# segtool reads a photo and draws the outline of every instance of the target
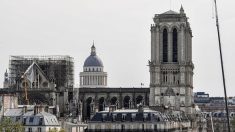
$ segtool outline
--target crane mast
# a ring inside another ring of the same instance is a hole
[[[225,102],[226,110],[227,122],[228,132],[230,132],[230,125],[229,116],[228,105],[227,98],[226,85],[224,72],[223,59],[222,53],[221,42],[220,35],[219,20],[218,15],[217,4],[216,0],[214,0],[215,5],[216,21],[217,32],[219,45],[220,56],[221,66],[222,72],[223,84],[224,90]]]
[[[26,90],[28,90],[27,81],[26,77],[24,75],[24,89],[25,99],[26,105],[29,105],[28,95],[28,91]]]

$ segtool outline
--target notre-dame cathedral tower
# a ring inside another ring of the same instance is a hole
[[[192,114],[193,96],[193,72],[194,66],[192,62],[192,33],[188,19],[182,6],[179,13],[170,10],[162,14],[156,14],[153,19],[155,24],[151,25],[151,60],[149,61],[150,73],[150,106],[163,106],[174,111],[184,111],[188,114]]]

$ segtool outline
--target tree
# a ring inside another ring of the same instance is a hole
[[[57,128],[52,128],[54,129],[49,130],[49,132],[65,132],[65,130],[63,129],[58,130]]]
[[[235,119],[234,117],[231,121],[232,130],[235,131]]]
[[[18,122],[14,122],[10,119],[12,118],[7,117],[3,117],[1,122],[0,123],[0,132],[24,132],[24,128],[23,125]]]

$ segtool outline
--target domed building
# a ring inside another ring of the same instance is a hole
[[[90,56],[87,57],[84,63],[83,68],[83,72],[80,72],[80,87],[87,87],[91,88],[98,87],[106,87],[107,85],[107,73],[105,72],[103,72],[103,67],[104,69],[103,63],[100,58],[96,55],[96,49],[94,45],[94,43],[91,48],[91,52]]]

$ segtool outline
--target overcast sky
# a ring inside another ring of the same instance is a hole
[[[140,0],[45,0],[0,0],[0,50],[1,54],[0,59],[0,83],[3,82],[4,71],[8,68],[10,55],[69,55],[74,57],[75,65],[75,85],[79,85],[79,72],[81,72],[84,61],[89,55],[92,42],[94,39],[98,55],[102,60],[104,64],[104,69],[108,74],[108,85],[112,87],[139,87],[142,82],[147,88],[149,85],[149,69],[147,65],[150,58],[150,24],[153,24],[152,18],[155,14],[159,14],[171,9],[178,12],[182,3],[189,20],[193,34],[193,62],[195,66],[194,73],[194,92],[199,91],[204,91],[210,94],[210,96],[223,96],[223,89],[216,29],[212,3],[212,0],[171,0]],[[235,96],[235,89],[234,85],[235,79],[235,59],[233,54],[235,50],[235,13],[234,9],[235,5],[235,0],[218,0],[218,6],[221,30],[222,43],[228,96]]]

